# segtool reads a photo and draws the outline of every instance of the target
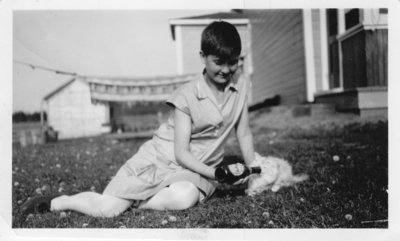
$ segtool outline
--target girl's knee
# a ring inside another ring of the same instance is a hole
[[[178,182],[173,184],[169,187],[171,191],[174,195],[174,200],[176,203],[176,209],[186,209],[191,207],[195,205],[199,200],[200,192],[197,187],[193,184],[189,182]]]
[[[156,194],[148,200],[142,203],[138,208],[144,209],[167,210],[181,210],[189,208],[195,205],[199,200],[200,192],[195,185],[189,182],[177,182],[172,184],[168,187],[161,190]]]

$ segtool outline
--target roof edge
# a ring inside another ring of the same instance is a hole
[[[250,24],[250,20],[246,18],[228,19],[230,18],[206,18],[202,19],[170,19],[169,22],[170,27],[171,31],[172,38],[174,41],[176,37],[175,34],[175,27],[178,26],[191,26],[189,25],[196,26],[207,25],[214,21],[225,21],[235,25],[248,25]]]
[[[173,19],[169,20],[169,24],[172,25],[207,25],[214,21],[219,21],[219,20],[228,22],[232,24],[236,24],[240,25],[241,24],[245,25],[250,23],[249,19],[245,18],[230,19],[228,18],[207,18],[203,19]]]
[[[72,79],[68,81],[54,90],[49,93],[49,94],[44,97],[43,98],[44,101],[47,101],[55,95],[71,84],[76,80],[76,78],[72,78]]]

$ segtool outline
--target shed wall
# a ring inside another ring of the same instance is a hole
[[[85,83],[76,79],[75,81],[54,96],[47,100],[48,124],[60,133],[58,135],[59,139],[76,138],[81,137],[98,135],[102,133],[102,124],[103,124],[109,121],[109,110],[107,106],[99,104],[95,105],[91,103],[89,86]]]

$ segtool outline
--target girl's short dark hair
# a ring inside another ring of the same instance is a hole
[[[215,21],[208,25],[203,31],[201,37],[201,49],[206,56],[210,55],[214,55],[223,58],[227,59],[233,57],[240,56],[241,50],[241,40],[238,32],[236,28],[231,24],[227,22],[223,21]]]

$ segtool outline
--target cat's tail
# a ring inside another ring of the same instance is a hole
[[[274,184],[271,189],[273,192],[277,192],[282,186],[284,186],[288,187],[300,182],[307,180],[310,177],[306,174],[301,174],[297,175],[293,175],[290,177],[288,177],[280,182]]]
[[[297,174],[299,175],[294,175],[289,179],[291,180],[287,180],[292,184],[295,184],[301,182],[302,182],[308,179],[310,177],[306,174]]]

